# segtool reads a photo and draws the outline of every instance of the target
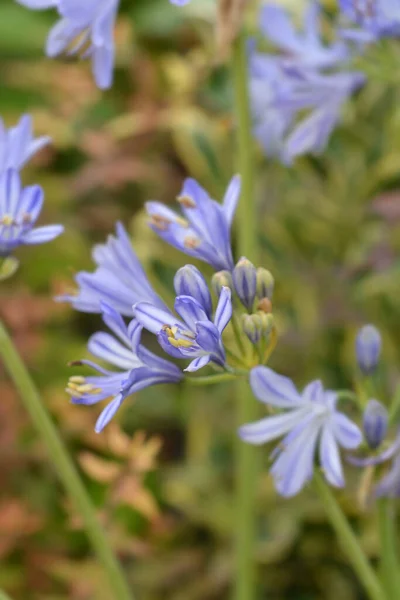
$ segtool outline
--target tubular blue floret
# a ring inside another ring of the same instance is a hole
[[[199,302],[205,311],[208,318],[211,318],[212,306],[212,301],[210,292],[207,284],[201,272],[194,265],[186,265],[178,270],[174,278],[174,286],[177,296],[183,295],[190,296]]]
[[[149,202],[145,205],[150,219],[150,228],[165,241],[188,255],[208,263],[215,269],[233,271],[233,261],[230,237],[230,230],[240,193],[241,185],[239,176],[234,176],[231,181],[221,204],[212,199],[204,189],[194,179],[187,179],[178,198],[182,211],[182,216],[158,202]]]
[[[0,257],[7,257],[19,246],[41,244],[52,240],[60,235],[64,229],[62,225],[51,225],[39,227],[34,227],[42,209],[44,198],[44,194],[41,186],[35,185],[22,188],[19,173],[13,169],[7,169],[0,177]]]
[[[383,37],[396,37],[400,36],[400,5],[398,0],[339,0],[340,8],[344,16],[352,23],[358,26],[358,28],[352,29],[344,29],[343,36],[348,39],[363,43],[369,43]]]
[[[51,138],[47,136],[43,136],[38,138],[33,138],[32,123],[32,119],[30,115],[23,115],[20,119],[17,125],[8,129],[6,128],[2,119],[0,117],[0,175],[7,169],[11,169],[20,170],[37,152],[50,143]]]
[[[100,432],[110,422],[126,398],[136,392],[150,386],[162,383],[175,383],[181,380],[183,375],[180,369],[172,363],[159,357],[148,350],[140,343],[142,327],[134,318],[127,327],[121,316],[109,305],[102,303],[101,307],[103,316],[103,321],[112,333],[98,332],[91,337],[88,344],[89,351],[97,358],[108,363],[115,370],[105,369],[94,362],[86,360],[78,361],[72,364],[87,365],[97,371],[99,375],[86,377],[78,376],[71,377],[68,384],[67,391],[72,397],[72,402],[76,404],[92,405],[111,397],[110,401],[102,412],[96,424],[95,431]]]
[[[331,485],[342,488],[345,484],[340,456],[339,448],[357,448],[362,440],[361,432],[355,424],[345,415],[337,410],[336,405],[337,398],[335,393],[324,389],[320,381],[312,381],[300,395],[291,380],[278,374],[266,367],[258,366],[251,371],[250,382],[254,394],[261,402],[286,412],[264,418],[260,421],[242,426],[239,430],[240,437],[246,442],[256,445],[260,445],[283,437],[282,441],[275,449],[272,456],[274,461],[271,471],[277,491],[282,495],[288,497],[297,494],[313,476],[316,451],[325,477]]]
[[[382,343],[381,335],[378,329],[372,325],[364,325],[359,331],[357,335],[355,345],[357,362],[360,369],[365,375],[370,375],[375,371],[378,365],[381,351]]]
[[[171,357],[191,359],[190,365],[184,371],[196,371],[211,362],[221,367],[226,367],[226,356],[222,340],[222,334],[232,315],[231,292],[229,288],[223,288],[218,303],[213,320],[208,317],[202,305],[195,299],[189,296],[177,296],[175,303],[175,311],[179,318],[170,312],[160,309],[149,303],[140,302],[134,306],[134,315],[144,328],[156,335],[161,346]]]
[[[257,271],[253,264],[245,257],[241,257],[234,269],[232,275],[233,282],[236,293],[243,305],[251,312],[256,297],[257,287]]]
[[[93,273],[79,272],[75,278],[78,288],[77,292],[72,294],[66,294],[57,298],[58,301],[69,302],[76,309],[83,312],[96,313],[101,312],[101,302],[105,302],[113,307],[124,316],[133,316],[132,304],[141,301],[147,301],[167,310],[166,306],[153,289],[147,278],[143,269],[132,247],[126,231],[121,223],[117,223],[115,236],[110,234],[106,243],[94,247],[92,255],[97,267]]]

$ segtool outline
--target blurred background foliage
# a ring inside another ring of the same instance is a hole
[[[171,276],[186,258],[162,244],[146,226],[143,202],[153,198],[172,204],[187,173],[195,177],[218,199],[234,170],[232,98],[229,67],[214,63],[214,0],[195,0],[182,11],[163,0],[123,0],[117,28],[117,64],[113,89],[103,95],[94,87],[87,65],[47,60],[43,55],[44,40],[55,15],[26,10],[11,0],[2,0],[0,7],[0,114],[10,126],[25,112],[33,113],[36,134],[50,134],[55,142],[23,171],[25,183],[38,182],[44,187],[47,200],[41,222],[63,222],[67,232],[51,244],[19,250],[20,269],[12,281],[1,284],[0,310],[82,472],[109,534],[140,600],[211,600],[228,598],[232,574],[233,486],[232,450],[235,433],[232,385],[195,390],[172,386],[152,388],[127,401],[118,421],[99,437],[92,431],[99,409],[71,406],[64,391],[71,360],[85,357],[87,337],[102,326],[98,316],[77,313],[51,299],[72,286],[75,272],[92,268],[91,245],[104,240],[120,218],[131,231],[134,247],[162,293],[171,293]],[[281,338],[270,365],[301,384],[318,376],[335,389],[350,385],[354,376],[353,338],[358,325],[371,321],[383,331],[385,356],[377,382],[384,402],[396,388],[400,355],[400,106],[395,72],[381,70],[346,108],[343,125],[338,128],[322,158],[301,158],[291,169],[265,159],[257,148],[257,197],[263,263],[276,277],[274,307]],[[3,373],[1,381],[0,424],[0,586],[9,590],[15,600],[112,600],[105,596],[101,572],[92,557],[85,535],[13,390]],[[272,600],[359,600],[364,597],[345,562],[311,488],[294,500],[282,502],[274,492],[267,473],[268,450],[259,449],[265,469],[259,487],[259,527],[255,559],[259,565],[260,597]],[[373,506],[362,507],[353,501],[359,480],[349,473],[349,487],[339,495],[373,560],[378,552]],[[365,64],[390,64],[391,49],[373,49]],[[326,2],[326,31],[329,36],[335,1]],[[306,2],[284,1],[300,14]]]

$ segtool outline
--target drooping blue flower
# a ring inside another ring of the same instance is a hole
[[[304,14],[303,32],[297,31],[284,8],[276,4],[266,4],[261,8],[260,17],[260,27],[263,34],[268,39],[282,52],[281,59],[286,66],[301,66],[301,68],[325,68],[334,66],[343,62],[348,56],[349,52],[347,46],[341,39],[328,46],[323,43],[320,32],[320,16],[321,8],[318,2],[313,0]]]
[[[105,302],[110,305],[121,314],[125,316],[133,316],[133,304],[140,301],[152,302],[156,307],[167,309],[165,305],[153,289],[147,278],[143,269],[132,247],[128,236],[122,224],[117,222],[115,236],[110,235],[106,243],[94,247],[92,255],[97,267],[94,273],[82,272],[78,273],[75,278],[78,288],[76,293],[66,294],[57,298],[58,301],[70,302],[75,309],[83,312],[96,313],[101,312],[101,301]]]
[[[49,57],[55,57],[62,54],[73,55],[79,54],[83,58],[91,58],[93,75],[99,88],[106,89],[112,85],[114,58],[114,26],[120,0],[16,0],[21,4],[32,9],[39,9],[56,8],[61,18],[51,30],[47,39],[46,52]]]
[[[392,463],[389,469],[376,486],[373,494],[377,497],[387,497],[396,498],[400,497],[400,430],[395,439],[387,448],[377,455],[366,457],[347,456],[347,461],[351,464],[358,467],[364,467],[380,465],[392,460]]]
[[[13,169],[8,169],[0,175],[0,257],[8,257],[19,245],[29,245],[45,243],[52,240],[61,234],[64,229],[62,225],[51,225],[39,227],[34,227],[39,216],[43,205],[44,195],[42,188],[37,185],[22,188],[19,173]]]
[[[326,479],[332,486],[344,487],[344,476],[338,447],[357,448],[362,440],[361,432],[353,422],[336,408],[337,397],[333,391],[325,391],[320,381],[315,381],[306,386],[300,395],[291,380],[278,374],[266,367],[259,366],[251,370],[250,383],[254,394],[261,402],[286,411],[243,426],[238,430],[241,439],[252,444],[259,445],[285,436],[273,453],[274,463],[271,470],[277,491],[282,495],[288,497],[297,494],[313,476],[316,452],[319,452],[319,461]]]
[[[180,369],[172,363],[159,357],[148,350],[140,343],[142,327],[135,319],[127,326],[120,315],[109,305],[102,303],[103,321],[112,333],[98,332],[91,337],[88,344],[89,351],[97,358],[110,364],[115,370],[107,369],[92,361],[82,360],[72,364],[87,365],[97,371],[99,375],[83,377],[79,376],[71,377],[68,384],[67,391],[72,397],[72,402],[76,404],[92,405],[112,397],[98,419],[95,428],[96,432],[100,432],[111,420],[127,397],[147,387],[163,383],[175,383],[180,381],[183,375]]]
[[[137,320],[148,330],[156,335],[161,346],[168,354],[176,358],[182,358],[191,359],[190,365],[184,370],[190,372],[198,370],[211,362],[221,367],[226,367],[226,357],[222,339],[222,333],[231,319],[232,313],[231,290],[224,287],[221,292],[213,321],[209,318],[204,307],[199,301],[189,296],[180,295],[176,298],[174,308],[179,317],[175,317],[170,311],[166,311],[146,302],[140,302],[134,306],[134,313]]]
[[[7,129],[2,119],[0,117],[0,174],[6,170],[11,168],[16,170],[20,170],[37,152],[50,143],[51,137],[43,136],[35,139],[33,136],[32,125],[32,118],[28,115],[23,115],[16,126]]]
[[[382,344],[382,339],[379,331],[374,325],[364,325],[358,332],[355,344],[357,362],[360,369],[365,375],[369,375],[373,373],[378,365]]]
[[[357,29],[348,29],[343,32],[344,36],[357,42],[371,42],[383,37],[395,37],[400,36],[400,4],[399,0],[340,0],[339,2],[341,11],[346,18],[353,23],[360,27]]]
[[[240,176],[235,176],[231,181],[225,194],[222,205],[211,198],[205,190],[193,179],[186,180],[178,200],[182,208],[183,216],[181,216],[159,202],[148,202],[146,206],[150,221],[150,227],[164,240],[188,255],[207,262],[217,270],[227,269],[231,271],[234,267],[230,238],[230,230],[240,193]]]

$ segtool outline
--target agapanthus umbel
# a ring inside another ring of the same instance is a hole
[[[296,156],[309,152],[320,153],[325,147],[334,128],[340,120],[343,105],[356,90],[364,83],[365,77],[359,72],[345,70],[350,54],[343,42],[337,41],[329,47],[323,44],[319,35],[319,10],[316,3],[312,3],[305,17],[305,35],[299,34],[292,25],[286,12],[280,7],[273,5],[268,5],[261,10],[261,28],[266,37],[276,45],[279,52],[274,54],[257,53],[253,45],[250,49],[250,88],[254,120],[254,133],[268,155],[276,156],[286,164],[290,164]]]
[[[19,173],[13,169],[7,169],[0,177],[0,257],[8,257],[19,245],[31,245],[44,243],[52,240],[62,233],[63,225],[50,225],[35,228],[35,225],[42,209],[44,197],[42,188],[37,185],[22,188]]]
[[[141,343],[142,325],[135,319],[127,326],[120,315],[109,305],[102,303],[101,307],[103,316],[103,321],[112,333],[98,332],[91,337],[88,343],[88,349],[97,358],[111,365],[113,369],[105,368],[92,361],[85,360],[79,361],[75,364],[87,365],[97,371],[99,375],[85,377],[81,376],[74,376],[70,378],[67,389],[75,404],[93,405],[111,397],[111,399],[97,421],[95,429],[98,433],[109,423],[127,397],[147,387],[163,383],[175,383],[180,381],[183,375],[180,369],[172,363],[159,357],[144,347]]]
[[[349,449],[358,447],[362,440],[361,432],[353,422],[336,408],[337,397],[335,393],[324,389],[320,381],[313,381],[299,394],[291,380],[278,374],[266,367],[258,366],[251,371],[250,382],[254,394],[262,402],[278,409],[285,409],[284,413],[269,416],[255,423],[245,425],[240,428],[239,435],[246,442],[257,445],[284,437],[272,454],[274,462],[271,470],[277,491],[284,496],[292,496],[298,493],[313,476],[315,463],[315,454],[319,453],[319,461],[325,477],[330,484],[339,487],[345,485],[339,450],[340,446]]]
[[[20,170],[37,152],[50,143],[51,139],[47,136],[43,136],[38,138],[33,138],[32,123],[32,118],[28,115],[23,115],[16,126],[7,129],[2,119],[0,117],[0,174],[6,170],[11,168],[16,170]]]
[[[240,195],[241,183],[239,176],[234,176],[230,182],[221,204],[212,199],[206,191],[193,179],[187,179],[184,183],[183,188],[177,199],[182,209],[182,215],[178,214],[159,202],[148,202],[146,206],[150,221],[150,227],[165,241],[188,255],[206,262],[218,270],[226,269],[231,271],[234,267],[230,237],[230,231],[238,200]]]

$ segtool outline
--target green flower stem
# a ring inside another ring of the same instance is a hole
[[[370,599],[371,600],[388,600],[377,576],[360,546],[358,541],[348,522],[348,521],[337,502],[331,490],[320,473],[316,471],[314,479],[320,497],[325,510],[336,533],[338,541],[342,547],[343,552],[347,555],[348,559]]]
[[[9,374],[12,379],[31,418],[37,430],[47,447],[56,471],[79,511],[84,523],[89,538],[108,579],[111,596],[114,600],[133,600],[133,595],[130,591],[121,568],[110,547],[104,532],[97,518],[94,508],[77,471],[58,432],[45,408],[37,391],[13,343],[4,326],[0,320],[0,355]]]
[[[400,582],[396,534],[397,530],[395,522],[395,512],[392,500],[388,498],[383,498],[378,501],[378,516],[381,546],[381,572],[388,599],[391,600],[397,600],[399,593],[399,586]]]
[[[239,170],[242,178],[242,194],[238,209],[237,228],[239,254],[257,263],[257,218],[255,206],[254,181],[254,172],[255,160],[253,154],[252,126],[249,101],[246,38],[242,33],[235,42],[232,65],[235,96],[235,106],[237,129],[237,149]],[[256,448],[242,442],[237,436],[236,449],[236,522],[235,579],[234,596],[235,600],[254,600],[256,592],[255,561],[256,514],[255,505],[256,484],[258,471],[258,454]],[[257,405],[247,381],[242,379],[237,386],[237,425],[239,426],[257,419]]]
[[[204,376],[192,377],[186,377],[184,381],[187,384],[197,386],[212,385],[229,381],[236,379],[239,375],[235,373],[222,373],[217,375]]]

